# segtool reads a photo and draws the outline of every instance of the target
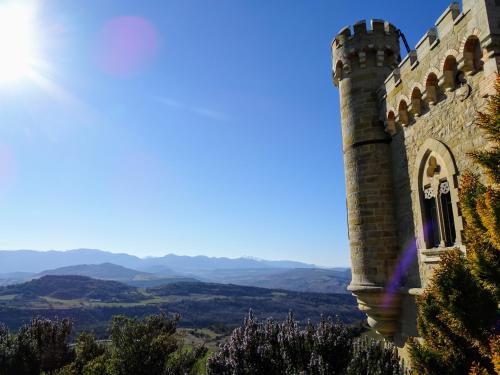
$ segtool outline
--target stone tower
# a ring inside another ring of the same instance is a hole
[[[352,265],[352,281],[348,289],[357,297],[359,308],[367,314],[369,324],[385,337],[393,337],[398,328],[401,303],[397,285],[391,285],[391,279],[396,269],[399,253],[396,222],[393,202],[394,196],[390,143],[392,138],[384,131],[384,123],[380,117],[380,113],[385,113],[381,106],[379,89],[400,61],[399,38],[398,31],[392,24],[379,20],[372,20],[369,31],[365,21],[360,21],[353,26],[353,32],[349,26],[341,30],[332,43],[332,49],[335,85],[339,87],[341,114],[349,235]]]
[[[491,0],[463,0],[461,4],[453,1],[401,62],[399,47],[399,32],[392,24],[374,19],[368,31],[364,20],[341,30],[332,43],[334,83],[339,88],[346,184],[349,235],[352,263],[352,281],[349,288],[358,300],[359,307],[368,317],[368,323],[381,334],[395,343],[401,354],[406,355],[405,343],[409,337],[418,336],[415,297],[424,292],[443,254],[453,249],[468,250],[463,238],[464,225],[461,214],[459,198],[460,178],[465,171],[481,172],[468,155],[471,151],[491,148],[491,143],[475,123],[476,113],[485,109],[488,97],[496,92],[494,85],[500,69],[500,2]]]

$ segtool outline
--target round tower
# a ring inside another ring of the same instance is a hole
[[[352,282],[348,288],[358,299],[359,308],[367,314],[369,324],[386,337],[393,337],[398,327],[400,299],[397,288],[390,283],[397,266],[399,251],[395,216],[390,144],[391,138],[384,130],[384,125],[380,118],[383,102],[379,98],[385,80],[398,64],[400,59],[398,30],[392,25],[380,20],[371,20],[371,30],[367,30],[365,21],[360,21],[353,26],[353,33],[348,26],[341,30],[332,43],[332,51],[335,86],[339,86],[347,202],[349,235],[352,265]]]

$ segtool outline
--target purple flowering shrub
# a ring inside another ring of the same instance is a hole
[[[316,325],[309,322],[303,327],[295,320],[291,313],[282,324],[271,320],[259,322],[251,311],[242,326],[234,330],[227,343],[220,346],[219,350],[208,359],[207,370],[209,375],[274,375],[280,374],[303,375],[368,374],[379,374],[383,375],[402,374],[402,369],[395,349],[391,346],[377,341],[356,338],[356,332],[337,320],[323,319]]]

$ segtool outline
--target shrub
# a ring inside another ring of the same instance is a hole
[[[220,347],[218,351],[209,358],[207,368],[209,375],[251,375],[296,374],[307,375],[362,374],[401,374],[401,368],[396,352],[392,346],[373,341],[355,339],[353,331],[339,321],[330,319],[322,319],[316,326],[308,322],[302,329],[291,313],[286,321],[280,324],[272,320],[260,324],[251,311],[242,326],[234,330],[228,342]]]

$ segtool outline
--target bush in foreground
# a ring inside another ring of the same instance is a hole
[[[68,320],[51,320],[36,318],[22,328],[15,334],[8,331],[4,326],[0,326],[0,375],[34,375],[43,374],[66,375],[144,375],[157,374],[182,375],[195,373],[196,362],[205,355],[206,349],[202,347],[186,348],[183,339],[177,332],[178,317],[169,318],[164,313],[146,317],[142,320],[120,316],[113,317],[110,327],[110,342],[98,342],[92,334],[84,333],[79,335],[74,346],[68,344],[72,326]]]
[[[220,347],[218,352],[214,353],[209,359],[207,369],[209,375],[276,375],[280,374],[295,375],[373,374],[388,375],[403,373],[395,348],[377,341],[355,338],[354,332],[340,322],[329,319],[324,319],[316,325],[309,323],[304,327],[300,326],[290,313],[286,321],[281,324],[271,320],[260,323],[251,312],[245,320],[243,326],[234,330],[228,342]]]
[[[73,360],[74,354],[68,344],[72,326],[68,320],[51,320],[38,318],[34,318],[30,323],[21,327],[16,335],[10,333],[5,326],[0,326],[0,375],[29,375],[38,374],[42,372],[51,372],[65,366]]]

